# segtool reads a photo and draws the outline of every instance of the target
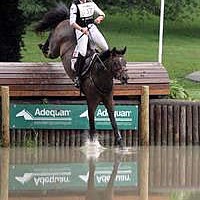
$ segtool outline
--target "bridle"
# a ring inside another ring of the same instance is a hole
[[[104,61],[104,62],[100,60],[101,62],[100,61],[100,66],[93,66],[96,67],[103,67],[103,70],[108,70],[106,71],[110,70],[113,75],[115,71],[114,66],[114,61],[112,59],[109,58]],[[104,95],[110,92],[110,89],[102,89],[101,86],[98,85],[98,83],[96,83],[93,77],[92,70],[93,69],[91,69],[88,77],[94,85],[99,93],[103,95]],[[117,74],[121,74],[125,71],[127,71],[125,67],[121,67],[121,68],[117,70]],[[121,77],[119,76],[114,76],[114,75],[112,76],[120,80],[121,82],[121,79],[117,77]],[[108,67],[110,64],[110,69],[108,69],[107,65]]]

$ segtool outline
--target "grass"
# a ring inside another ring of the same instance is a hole
[[[185,76],[190,73],[200,70],[200,50],[199,46],[200,42],[199,36],[200,28],[200,18],[195,20],[192,22],[171,22],[165,21],[163,56],[163,64],[167,70],[171,79],[176,80],[189,92],[193,99],[200,99],[200,83],[193,82],[185,79]],[[158,17],[149,16],[139,20],[139,17],[133,14],[131,18],[123,14],[111,15],[107,14],[107,17],[100,27],[111,47],[117,46],[115,47],[121,48],[127,45],[127,52],[126,56],[128,61],[158,61],[158,51],[159,19]],[[45,59],[38,48],[37,44],[45,40],[46,36],[36,36],[31,30],[27,30],[27,33],[24,38],[26,50],[22,51],[24,57],[21,61],[28,62],[26,61],[37,62],[48,62],[52,60]]]

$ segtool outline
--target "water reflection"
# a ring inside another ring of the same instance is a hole
[[[104,172],[106,174],[102,175],[102,172],[99,173],[101,173],[98,177],[97,172],[95,174],[96,168],[96,162],[95,164],[94,159],[91,158],[89,161],[89,176],[87,182],[86,200],[102,199],[111,200],[113,199],[114,192],[113,190],[114,182],[119,176],[123,176],[119,174],[117,178],[118,167],[119,168],[120,161],[116,161],[113,166],[113,168],[111,174],[111,175]],[[97,175],[98,182],[106,182],[107,184],[103,190],[98,190],[95,183],[96,181],[96,177]],[[124,177],[123,179],[125,179]]]
[[[9,149],[5,148],[3,148],[0,155],[1,171],[0,169],[1,174],[0,178],[1,182],[0,199],[2,200],[6,200],[8,199],[9,183],[8,185],[9,181]]]
[[[131,199],[136,200],[195,200],[200,199],[200,175],[199,171],[200,163],[200,147],[152,147],[148,148],[142,147],[132,150],[133,154],[121,155],[114,150],[116,149],[107,149],[101,153],[98,159],[91,158],[86,160],[87,156],[78,148],[66,148],[62,147],[50,148],[40,147],[42,148],[24,148],[0,149],[0,158],[1,166],[0,170],[1,186],[1,200],[31,200],[35,199],[52,200],[79,200],[116,200],[127,200]]]

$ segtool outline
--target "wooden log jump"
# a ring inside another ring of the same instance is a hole
[[[74,87],[71,79],[67,76],[61,63],[4,63],[0,62],[0,85],[8,85],[10,89],[10,97],[31,97],[35,96],[40,97],[80,97],[80,91]],[[115,80],[114,85],[114,96],[124,96],[129,97],[131,96],[142,95],[142,86],[149,86],[149,95],[165,95],[169,94],[169,78],[166,70],[160,63],[154,62],[128,62],[127,64],[129,79],[127,85],[121,85],[119,81]]]

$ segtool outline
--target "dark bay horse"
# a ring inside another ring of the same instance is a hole
[[[94,158],[90,158],[89,163],[89,172],[87,184],[87,188],[85,200],[113,200],[114,198],[114,184],[117,176],[118,170],[120,166],[121,161],[120,163],[121,158],[119,157],[113,164],[113,168],[109,177],[108,173],[107,175],[109,178],[107,184],[105,187],[106,188],[97,189],[95,185],[96,167],[96,162],[92,159]]]
[[[89,122],[90,129],[89,133],[90,139],[92,141],[95,134],[95,124],[94,117],[96,109],[99,103],[102,102],[105,106],[107,110],[116,139],[117,144],[121,147],[123,147],[123,141],[120,133],[118,130],[116,122],[114,115],[113,96],[113,78],[120,80],[123,84],[127,83],[128,77],[126,67],[126,62],[124,56],[126,49],[121,50],[113,49],[99,54],[98,58],[91,68],[87,71],[81,79],[81,91],[85,94],[88,106]],[[40,33],[46,31],[50,31],[49,37],[45,45],[48,45],[48,49],[47,56],[50,58],[56,58],[60,56],[66,72],[73,81],[75,76],[75,72],[71,67],[71,61],[72,57],[76,44],[76,40],[74,32],[74,29],[70,26],[68,18],[69,18],[69,12],[67,7],[63,4],[59,4],[56,8],[51,10],[45,14],[41,21],[36,25],[35,31]],[[90,57],[86,61],[85,65],[89,65],[88,64]]]

